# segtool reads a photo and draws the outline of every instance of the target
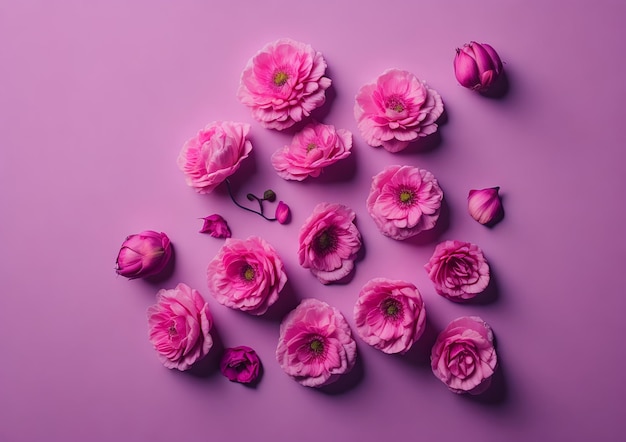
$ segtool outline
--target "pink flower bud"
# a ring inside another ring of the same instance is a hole
[[[172,253],[170,241],[166,234],[148,230],[140,233],[128,236],[122,245],[117,258],[116,267],[116,272],[120,275],[132,279],[145,277],[155,275],[162,271],[170,259]]]
[[[217,214],[214,214],[207,217],[203,218],[204,222],[202,229],[198,232],[203,233],[209,233],[211,237],[220,238],[231,238],[231,232],[225,219],[221,216]]]
[[[461,48],[457,48],[454,63],[455,76],[460,84],[469,89],[480,91],[485,91],[491,87],[502,71],[502,62],[496,51],[488,44],[480,44],[472,41]]]
[[[484,225],[489,225],[494,224],[500,220],[503,214],[502,204],[498,192],[500,187],[496,187],[479,190],[470,190],[468,197],[468,207],[469,213],[475,220]]]
[[[261,364],[260,360],[257,354],[252,348],[245,346],[238,346],[240,347],[227,348],[220,362],[220,372],[231,381],[248,384],[253,382],[258,378]]]
[[[290,213],[290,211],[289,206],[282,201],[279,201],[279,202],[276,209],[275,216],[277,220],[280,224],[284,224],[287,223]]]

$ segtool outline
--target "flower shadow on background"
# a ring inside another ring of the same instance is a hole
[[[197,378],[207,378],[220,373],[219,366],[221,358],[225,349],[221,338],[218,331],[218,326],[213,325],[210,333],[213,339],[213,345],[206,356],[192,365],[189,369],[183,372]]]
[[[330,396],[334,396],[344,394],[358,386],[362,381],[364,377],[364,364],[362,358],[362,353],[359,351],[357,343],[357,357],[354,366],[351,371],[341,376],[338,380],[331,384],[314,389],[315,390]]]
[[[510,88],[510,83],[509,78],[507,74],[507,70],[503,70],[494,83],[488,90],[480,93],[481,96],[491,99],[502,99],[509,94]]]
[[[394,357],[421,369],[425,369],[429,372],[431,371],[430,364],[430,356],[431,350],[437,338],[439,332],[426,311],[425,329],[422,335],[404,355],[400,354],[392,355]]]
[[[449,118],[448,115],[448,109],[444,108],[442,115],[437,119],[438,128],[436,132],[425,137],[415,140],[409,144],[407,148],[394,154],[399,156],[405,156],[428,153],[437,149],[443,144],[443,137],[441,131],[441,127],[447,124]]]
[[[422,246],[437,243],[442,235],[447,231],[450,225],[450,211],[444,193],[444,196],[441,202],[440,214],[436,224],[432,229],[421,232],[417,235],[403,240],[402,242],[414,245]]]
[[[462,302],[463,304],[474,305],[486,305],[496,303],[500,297],[500,291],[496,275],[494,271],[493,264],[489,261],[490,269],[490,280],[488,285],[484,291],[475,297],[471,299],[466,300]]]
[[[288,313],[296,308],[300,301],[289,279],[288,278],[280,293],[278,299],[274,304],[270,306],[266,313],[256,317],[255,318],[263,319],[268,321],[280,323],[282,320]]]
[[[349,156],[331,165],[327,166],[317,178],[309,178],[304,182],[330,184],[344,182],[349,182],[353,180],[357,171],[357,163],[355,155],[357,154],[353,144],[353,147]]]
[[[497,336],[495,336],[494,341],[495,346],[498,353],[498,361],[496,369],[492,377],[490,386],[483,393],[476,395],[467,394],[461,395],[466,400],[482,404],[486,406],[492,406],[497,407],[502,406],[510,401],[509,388],[506,379],[505,369],[503,368],[502,359],[502,353],[498,351]]]
[[[171,252],[171,256],[169,260],[163,269],[156,275],[150,276],[143,278],[147,283],[160,289],[164,282],[170,279],[173,274],[175,269],[176,253],[176,249],[174,244],[170,243]]]

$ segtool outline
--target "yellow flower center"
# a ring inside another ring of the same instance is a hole
[[[386,298],[380,305],[381,311],[387,318],[392,319],[399,319],[402,313],[402,307],[400,303],[396,299],[392,298]]]
[[[243,278],[247,281],[253,281],[255,277],[255,271],[253,267],[248,264],[243,268],[242,273]]]
[[[402,190],[399,195],[399,199],[401,203],[407,205],[412,203],[413,201],[414,195],[412,191],[408,190]]]
[[[274,74],[273,78],[273,82],[275,86],[282,86],[286,83],[289,78],[289,77],[286,72],[281,71],[279,71]]]
[[[405,106],[403,102],[400,100],[394,97],[395,98],[390,98],[387,102],[387,108],[399,113],[405,110]]]
[[[308,153],[312,150],[318,147],[317,146],[315,143],[309,143],[306,148],[307,149],[307,153]]]

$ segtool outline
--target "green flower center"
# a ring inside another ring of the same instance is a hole
[[[311,150],[318,148],[316,147],[318,146],[314,143],[309,143],[306,148],[308,154]]]
[[[387,298],[380,303],[380,308],[384,316],[389,319],[399,319],[402,314],[402,305],[396,299],[392,298]]]
[[[337,239],[334,233],[329,229],[325,229],[316,236],[315,237],[313,243],[313,248],[316,253],[324,255],[333,251],[336,245]]]
[[[312,353],[316,355],[320,355],[324,350],[324,344],[319,338],[315,338],[309,343],[309,347]]]
[[[247,264],[243,268],[241,273],[244,280],[249,281],[253,281],[255,277],[255,270],[251,265]]]
[[[282,86],[286,83],[289,78],[289,77],[286,72],[281,71],[279,71],[274,74],[273,78],[273,82],[275,86]]]
[[[399,199],[400,203],[404,205],[411,205],[414,199],[414,193],[410,190],[405,189],[400,191],[399,195]]]

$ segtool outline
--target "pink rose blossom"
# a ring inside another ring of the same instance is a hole
[[[191,288],[182,282],[175,289],[168,290],[162,289],[157,294],[157,303],[148,308],[149,336],[160,360],[168,368],[183,371],[189,369],[193,363],[202,358],[208,353],[214,343],[210,333],[213,321],[208,305],[197,290]]]
[[[302,301],[297,308],[289,313],[282,322],[280,326],[279,341],[276,353],[278,362],[287,375],[291,377],[301,384],[308,387],[320,387],[331,383],[337,380],[339,376],[348,372],[353,368],[356,360],[356,343],[353,338],[348,323],[340,312],[326,303],[316,299],[310,298]]]
[[[232,122],[213,122],[208,125],[193,138],[186,142],[177,159],[178,166],[184,172],[187,184],[192,187],[199,193],[205,194],[211,192],[227,178],[238,170],[242,161],[247,158],[252,149],[251,143],[247,138],[250,128],[248,124]]]
[[[331,84],[331,80],[324,76],[327,65],[321,53],[314,50],[310,45],[288,39],[281,39],[268,44],[249,61],[242,74],[237,96],[240,101],[251,109],[254,118],[267,128],[281,130],[288,128],[309,116],[311,112],[325,103],[325,91]]]
[[[335,126],[316,123],[307,126],[293,137],[291,144],[273,153],[271,161],[279,176],[284,179],[301,181],[308,177],[318,177],[324,168],[336,162],[349,156],[352,145],[352,134],[348,131],[343,129],[335,130]]]
[[[302,267],[307,268],[324,284],[337,281],[348,275],[354,269],[354,261],[361,246],[361,236],[354,222],[356,215],[354,211],[344,205],[325,203],[319,204],[315,207],[311,216],[307,218],[299,233],[299,262]]]
[[[438,294],[454,301],[463,301],[473,298],[478,294],[484,291],[490,282],[490,269],[481,249],[472,243],[455,241],[445,241],[437,245],[431,258],[425,268]]]
[[[161,272],[170,260],[172,254],[172,250],[169,238],[165,233],[148,230],[140,233],[128,236],[122,245],[116,261],[116,272],[120,275],[131,279],[147,277],[155,275]]]
[[[424,332],[426,315],[423,301],[418,289],[411,283],[380,278],[370,280],[362,289],[355,306],[354,311],[357,332],[366,343],[388,354],[400,353],[405,354]]]
[[[368,211],[381,232],[385,235],[397,240],[403,240],[416,235],[423,231],[433,229],[439,217],[443,193],[439,186],[437,181],[431,172],[416,167],[395,165],[387,167],[373,178],[369,195],[366,202]]]
[[[431,367],[435,376],[448,386],[450,390],[456,393],[462,393],[479,394],[485,391],[489,386],[497,364],[497,357],[493,342],[494,338],[491,328],[481,318],[473,316],[459,318],[451,322],[438,336],[431,353]]]
[[[211,295],[221,304],[233,309],[237,309],[255,315],[263,315],[276,301],[287,280],[287,276],[282,261],[273,247],[260,237],[252,236],[245,240],[228,238],[208,267],[208,285]]]
[[[204,222],[200,233],[209,233],[211,237],[222,238],[231,238],[231,232],[226,221],[223,217],[218,214],[214,214],[207,217],[203,218]]]
[[[375,82],[364,86],[360,89],[356,96],[355,115],[360,131],[368,144],[374,147],[381,146],[389,152],[398,152],[406,148],[410,142],[433,133],[437,130],[436,121],[443,112],[443,103],[440,95],[411,73],[406,71],[395,69],[389,69],[377,78]]]
[[[247,384],[254,382],[258,377],[261,364],[260,360],[257,354],[252,348],[245,346],[238,346],[240,347],[226,348],[224,354],[220,362],[220,372],[231,381]]]
[[[276,208],[275,215],[276,220],[281,224],[286,224],[289,220],[290,213],[290,209],[288,205],[282,201],[279,201],[279,202]]]

